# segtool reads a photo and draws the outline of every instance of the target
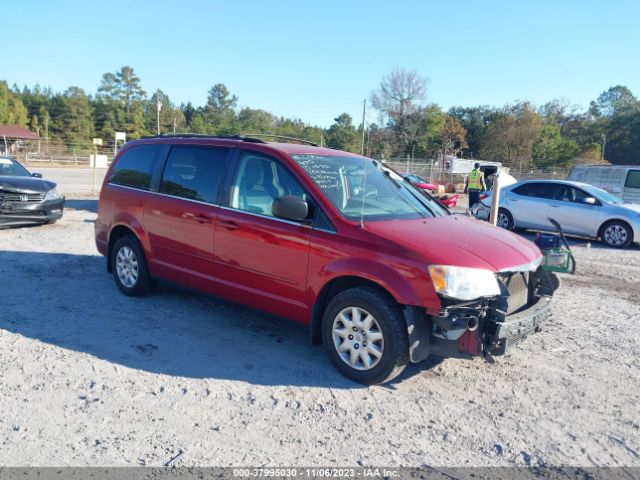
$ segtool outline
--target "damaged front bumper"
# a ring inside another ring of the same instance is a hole
[[[64,211],[65,197],[53,200],[40,202],[8,202],[0,203],[0,227],[9,227],[50,222],[60,219],[63,215]]]
[[[501,280],[501,295],[494,298],[483,298],[469,302],[444,302],[443,308],[433,316],[414,310],[413,315],[405,315],[409,326],[410,354],[412,362],[420,362],[430,355],[446,357],[469,358],[475,356],[491,357],[505,354],[512,347],[531,334],[540,330],[541,326],[551,315],[552,300],[554,293],[559,287],[559,278],[552,273],[539,270],[528,273],[513,273]],[[526,280],[521,280],[521,287],[513,280],[514,275],[521,275]],[[516,287],[510,286],[513,281]]]

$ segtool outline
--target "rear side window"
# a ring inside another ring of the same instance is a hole
[[[640,170],[630,170],[627,175],[625,183],[625,188],[636,188],[640,189]]]
[[[512,192],[522,196],[528,196],[530,184],[523,184],[513,189]]]
[[[215,148],[182,146],[174,146],[171,150],[165,166],[160,186],[159,192],[172,196],[209,203],[217,203],[221,183],[225,173],[226,161],[228,150]]]
[[[527,183],[513,189],[512,191],[516,194],[536,198],[553,198],[558,189],[557,185],[548,183]]]
[[[161,160],[164,152],[166,152],[166,147],[162,145],[147,144],[149,145],[142,145],[134,146],[125,151],[119,159],[113,169],[109,178],[109,183],[136,188],[144,190],[149,190],[151,186],[151,181],[154,171]]]

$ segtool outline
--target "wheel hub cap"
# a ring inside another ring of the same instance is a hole
[[[606,242],[612,245],[616,246],[621,245],[625,242],[627,238],[627,234],[626,230],[622,227],[618,225],[612,225],[606,229],[604,235]]]
[[[132,288],[137,283],[138,275],[138,262],[135,254],[131,248],[127,246],[123,246],[118,252],[116,258],[116,271],[118,278],[123,285],[128,288]]]
[[[368,370],[375,367],[381,359],[384,349],[384,339],[380,326],[375,318],[367,311],[358,307],[349,307],[344,309],[335,317],[332,328],[332,337],[335,348],[341,360],[353,368],[359,370]]]

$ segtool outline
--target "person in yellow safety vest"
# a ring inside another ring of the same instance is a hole
[[[465,193],[468,193],[469,197],[469,208],[471,208],[480,201],[480,193],[486,190],[486,186],[484,177],[484,173],[480,169],[480,164],[475,162],[474,168],[469,174],[466,182],[465,189]]]

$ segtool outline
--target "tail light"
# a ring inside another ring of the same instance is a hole
[[[481,194],[479,198],[481,200],[482,200],[488,197],[488,194]]]

